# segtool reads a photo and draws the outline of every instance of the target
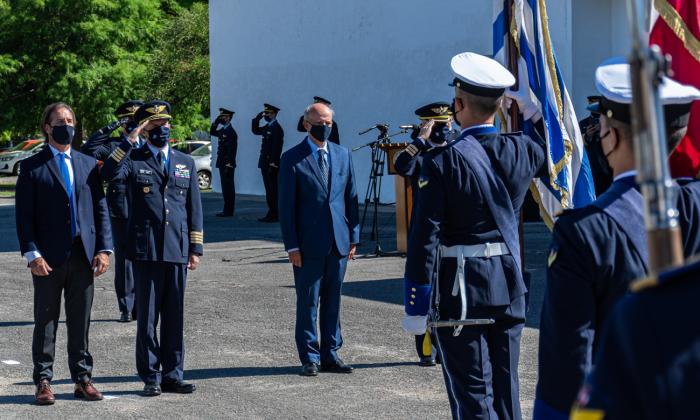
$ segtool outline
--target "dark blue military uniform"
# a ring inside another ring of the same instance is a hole
[[[666,272],[651,281],[643,280],[638,284],[633,284],[633,289],[642,289],[637,292],[628,295],[615,306],[604,326],[593,372],[579,394],[572,418],[601,419],[692,419],[698,417],[697,398],[700,387],[700,326],[698,322],[697,301],[700,294],[700,261],[687,266]]]
[[[520,418],[518,375],[519,344],[525,317],[525,295],[527,291],[523,278],[517,229],[517,216],[531,180],[546,171],[544,146],[521,134],[499,134],[493,125],[483,125],[464,130],[458,139],[448,144],[439,154],[424,160],[419,184],[420,194],[410,238],[406,268],[406,312],[408,316],[424,315],[428,312],[435,257],[438,246],[442,249],[434,309],[441,320],[461,319],[463,314],[462,294],[466,302],[466,318],[491,318],[497,321],[491,326],[465,327],[461,331],[441,327],[435,333],[453,415],[456,419],[495,416],[502,418]],[[467,257],[462,260],[445,254],[449,248],[470,245],[492,249],[487,243],[497,244],[500,252],[479,257]],[[458,266],[464,264],[465,290],[457,286]]]
[[[119,310],[123,314],[131,314],[133,318],[136,312],[134,304],[134,282],[131,261],[126,258],[127,242],[127,221],[129,213],[128,197],[125,183],[121,181],[113,181],[108,183],[106,194],[115,247],[114,251],[115,257],[115,272],[114,283],[117,296]],[[104,162],[124,138],[123,134],[119,137],[111,137],[112,132],[119,126],[109,125],[95,132],[90,137],[81,147],[82,152]]]
[[[540,324],[538,378],[534,415],[534,419],[566,419],[590,365],[596,348],[596,335],[613,306],[626,292],[631,282],[646,275],[648,271],[647,241],[644,226],[642,197],[638,190],[634,172],[615,180],[607,191],[593,203],[579,209],[565,211],[558,219],[554,227],[547,271],[547,283]]]
[[[678,202],[679,220],[683,238],[683,242],[684,256],[686,259],[700,253],[700,180],[694,179],[676,179],[677,182],[680,187]]]
[[[111,181],[119,180],[127,184],[131,210],[128,221],[128,233],[129,257],[132,261],[136,287],[137,325],[136,353],[137,369],[140,377],[145,383],[176,382],[183,379],[184,346],[183,337],[183,310],[188,258],[189,254],[201,255],[203,251],[203,222],[201,202],[194,163],[191,157],[169,147],[166,171],[162,168],[148,145],[134,150],[128,140],[123,140],[104,163],[102,170],[103,177]],[[160,317],[160,345],[155,332]]]
[[[277,180],[279,171],[281,154],[283,146],[284,132],[282,128],[276,120],[272,121],[264,126],[260,127],[261,113],[252,120],[251,130],[254,135],[262,135],[262,140],[258,166],[261,171],[266,193],[266,199],[268,206],[268,212],[267,217],[273,219],[277,219],[278,215],[278,189]]]
[[[224,205],[223,214],[228,215],[233,215],[235,208],[235,174],[238,137],[230,121],[218,130],[217,127],[219,123],[217,119],[212,125],[210,129],[210,134],[219,138],[218,145],[216,163],[215,165],[219,170]]]

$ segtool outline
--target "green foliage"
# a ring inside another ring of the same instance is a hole
[[[188,136],[187,130],[201,128],[203,122],[194,113],[208,117],[209,96],[208,39],[207,3],[169,0],[0,0],[0,103],[4,104],[0,117],[0,140],[39,132],[39,122],[44,106],[59,100],[67,102],[75,109],[80,127],[86,134],[113,120],[113,110],[125,100],[159,98],[173,102],[175,122],[183,136]],[[196,73],[205,74],[206,81],[201,77]],[[190,6],[190,11],[180,5]],[[185,30],[196,32],[189,35]]]

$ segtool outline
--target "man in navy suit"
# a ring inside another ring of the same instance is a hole
[[[50,384],[52,379],[56,334],[60,312],[61,294],[65,295],[66,325],[68,332],[68,353],[71,378],[75,383],[74,397],[93,401],[102,399],[101,393],[95,389],[91,381],[93,360],[88,350],[88,334],[94,290],[94,278],[104,273],[109,265],[109,255],[112,251],[112,241],[107,207],[96,160],[70,148],[75,132],[75,114],[67,104],[59,102],[45,108],[41,128],[49,143],[43,151],[22,161],[20,175],[17,182],[16,203],[16,225],[21,251],[27,261],[33,277],[35,326],[32,345],[33,379],[36,386],[35,401],[41,405],[53,404],[55,400]]]
[[[353,368],[345,363],[336,355],[342,344],[340,325],[340,308],[341,288],[348,260],[353,258],[359,238],[358,205],[352,160],[348,149],[329,142],[333,121],[333,111],[324,103],[316,103],[307,107],[304,113],[304,125],[309,135],[300,143],[282,155],[279,179],[279,212],[284,244],[293,267],[297,297],[295,338],[304,376],[316,376],[319,370],[338,373],[351,373]],[[316,332],[317,315],[319,311],[320,298],[320,347]]]

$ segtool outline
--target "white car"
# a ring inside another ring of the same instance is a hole
[[[212,174],[211,165],[211,148],[210,144],[205,144],[190,153],[190,155],[194,161],[197,174],[199,187],[203,190],[211,188],[211,178]]]
[[[0,153],[0,173],[18,175],[19,173],[20,161],[43,150],[45,144],[44,140],[32,139],[30,140],[26,140],[18,144],[5,152]]]

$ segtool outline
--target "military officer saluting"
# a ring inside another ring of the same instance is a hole
[[[339,134],[338,127],[336,121],[333,121],[333,123],[330,135],[328,139],[331,143],[339,144]],[[313,96],[313,103],[321,103],[331,107],[331,102],[323,97],[317,96]],[[303,114],[299,119],[297,127],[297,131],[305,133],[307,132],[303,125],[304,119]]]
[[[436,102],[418,108],[415,113],[421,121],[416,137],[411,144],[394,158],[394,167],[397,173],[410,179],[412,187],[412,197],[413,205],[411,219],[412,220],[418,200],[419,187],[418,182],[423,158],[439,151],[441,146],[445,145],[451,133],[451,118],[450,104],[443,102]],[[434,366],[436,362],[436,351],[429,336],[424,333],[415,336],[416,351],[419,357],[419,366]]]
[[[615,303],[625,295],[631,282],[647,275],[649,258],[643,212],[643,199],[636,181],[634,145],[631,125],[630,104],[632,100],[629,65],[621,58],[606,60],[596,71],[596,86],[602,97],[589,108],[600,115],[599,147],[614,181],[609,189],[590,205],[577,209],[565,211],[558,219],[553,230],[551,250],[548,260],[547,283],[540,324],[538,378],[534,414],[534,419],[566,419],[598,349],[599,334]],[[659,91],[664,110],[668,151],[673,151],[685,134],[692,100],[700,99],[700,91],[692,87],[682,85],[665,77]],[[686,209],[681,211],[685,215],[693,207],[697,209],[696,192],[689,190],[682,194]],[[695,234],[686,226],[682,232],[684,239]],[[690,214],[685,219],[691,221],[698,216]]]
[[[220,113],[211,126],[210,131],[210,135],[218,137],[218,142],[216,162],[216,166],[219,170],[222,193],[224,201],[224,207],[222,212],[216,214],[217,217],[233,217],[235,208],[235,176],[236,160],[238,141],[238,136],[231,123],[232,116],[236,112],[223,108],[219,108]]]
[[[163,392],[192,393],[196,386],[183,380],[184,351],[183,330],[183,308],[187,271],[196,269],[203,251],[203,223],[201,202],[194,163],[191,157],[169,147],[170,121],[170,104],[162,101],[152,101],[140,107],[133,116],[139,125],[112,153],[103,165],[102,174],[108,181],[119,180],[127,182],[131,208],[128,221],[129,258],[133,261],[136,295],[137,317],[136,362],[138,374],[145,384],[144,396],[156,396]],[[147,145],[138,149],[133,147],[142,131],[147,139]],[[156,335],[158,319],[160,319],[160,341]]]
[[[524,325],[526,288],[521,267],[517,217],[531,179],[546,171],[544,146],[521,134],[499,134],[493,122],[506,88],[516,83],[513,75],[495,60],[473,53],[462,53],[452,58],[455,92],[453,119],[463,128],[460,136],[435,155],[424,159],[419,180],[419,197],[410,234],[405,277],[406,288],[404,330],[418,335],[426,330],[436,251],[440,248],[439,272],[436,277],[432,315],[440,320],[458,320],[471,318],[494,319],[493,325],[433,329],[444,374],[453,417],[457,419],[482,418],[521,419],[518,373],[520,339]]]
[[[251,130],[253,134],[262,136],[261,150],[258,165],[261,171],[265,189],[268,209],[267,215],[257,220],[269,223],[278,222],[278,176],[284,136],[284,131],[276,119],[277,115],[280,110],[278,107],[268,104],[264,104],[264,110],[256,115],[252,121]]]
[[[127,223],[129,212],[127,185],[121,181],[113,181],[108,184],[106,196],[109,210],[114,242],[115,266],[114,282],[120,314],[119,322],[131,322],[135,317],[136,311],[134,301],[134,282],[131,262],[126,256],[128,247],[127,238]],[[109,156],[118,146],[121,141],[135,129],[137,125],[133,118],[134,113],[144,103],[139,100],[130,100],[120,105],[114,113],[118,120],[96,131],[89,138],[81,147],[81,151],[101,161],[107,160]],[[120,136],[113,137],[112,133],[120,127],[124,128]],[[146,141],[139,139],[136,148]]]

